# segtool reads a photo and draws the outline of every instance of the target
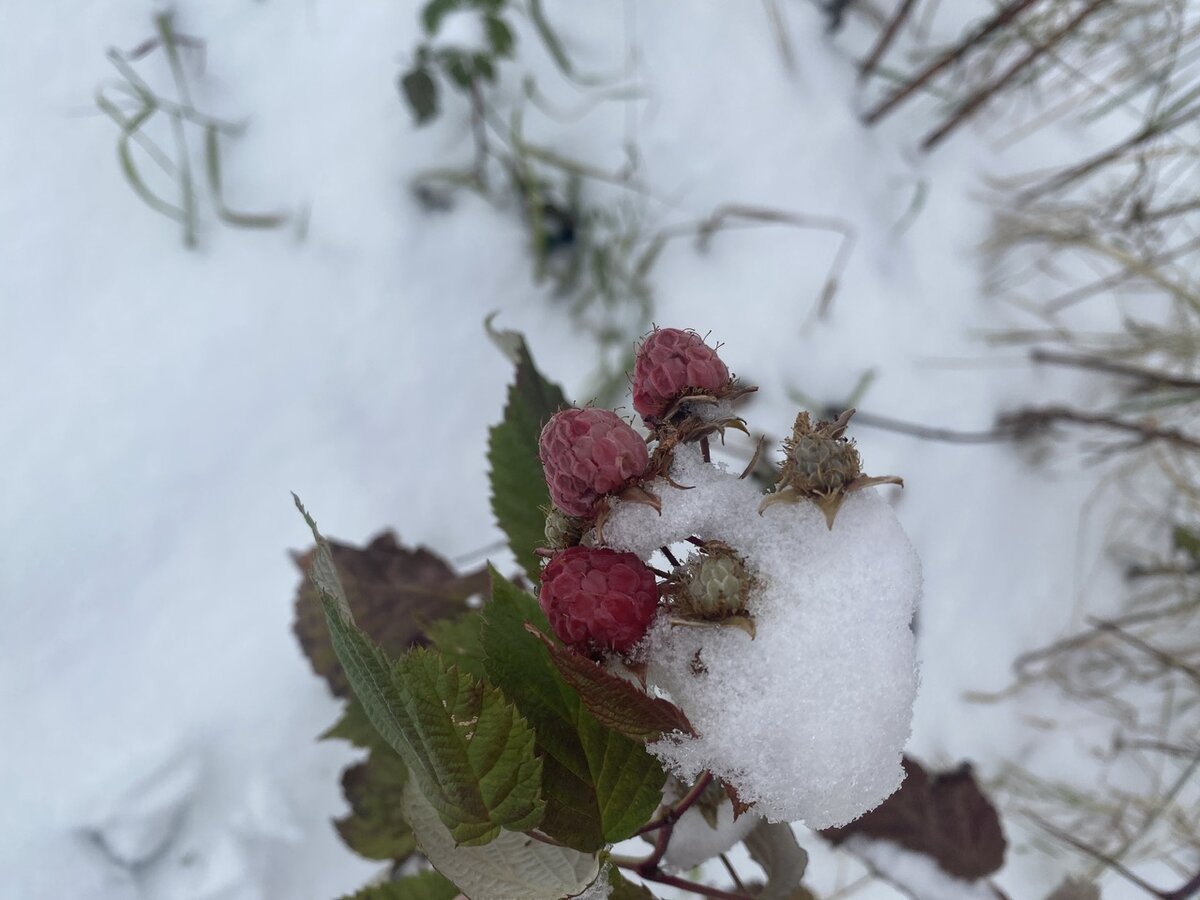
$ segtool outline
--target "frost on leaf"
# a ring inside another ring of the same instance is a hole
[[[931,858],[946,874],[968,881],[982,878],[999,870],[1004,862],[1006,843],[999,817],[992,803],[979,787],[969,763],[944,773],[928,773],[917,761],[905,757],[904,764],[906,777],[902,787],[879,807],[847,826],[823,831],[822,835],[837,845],[856,835],[890,842]]]
[[[354,618],[360,629],[388,654],[396,657],[411,645],[424,643],[422,624],[465,610],[465,599],[488,590],[487,574],[483,568],[464,575],[456,574],[442,558],[423,548],[412,549],[401,544],[392,532],[382,532],[363,548],[327,540],[332,561],[340,578]],[[325,678],[336,696],[349,697],[349,685],[334,652],[317,589],[306,577],[297,591],[293,629],[316,674]],[[307,575],[314,561],[315,548],[294,556],[297,566]]]
[[[472,900],[555,900],[582,892],[596,879],[600,870],[598,856],[551,845],[514,831],[503,831],[491,842],[481,846],[458,845],[422,792],[411,787],[405,790],[402,811],[412,826],[419,846],[432,865]]]

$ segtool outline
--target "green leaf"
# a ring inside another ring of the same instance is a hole
[[[509,390],[503,421],[490,430],[488,453],[491,487],[491,506],[499,526],[507,536],[514,555],[535,584],[540,578],[540,561],[533,551],[544,543],[545,513],[552,503],[538,456],[538,442],[543,425],[556,412],[568,404],[560,387],[546,379],[537,368],[523,338],[511,332],[503,332],[500,339],[512,341],[515,337],[515,378]]]
[[[489,15],[484,18],[485,31],[488,43],[494,55],[501,57],[508,57],[512,55],[515,39],[512,31],[504,20],[494,15]]]
[[[369,749],[387,746],[367,717],[360,703],[352,697],[346,703],[341,716],[336,723],[320,736],[320,739],[343,739],[354,746]]]
[[[422,623],[465,611],[467,597],[490,590],[485,568],[460,576],[443,559],[423,548],[412,549],[401,544],[392,532],[383,532],[362,548],[331,541],[327,544],[357,626],[389,655],[398,655],[415,643],[423,643]],[[349,685],[335,654],[318,590],[306,577],[297,591],[293,629],[315,672],[326,679],[336,696],[349,696]],[[300,571],[308,573],[315,549],[294,557]]]
[[[531,625],[526,625],[526,629],[540,640],[548,649],[553,663],[565,681],[578,692],[584,705],[601,724],[633,739],[646,742],[656,741],[665,733],[678,732],[689,735],[695,732],[682,710],[663,698],[653,697],[626,680],[579,654],[562,646]]]
[[[437,61],[444,73],[456,87],[467,91],[471,90],[475,73],[472,61],[472,55],[468,52],[451,47],[440,49],[437,54]]]
[[[422,66],[409,71],[401,77],[399,87],[419,127],[434,119],[438,112],[438,91],[436,82],[429,71]]]
[[[351,813],[334,823],[345,845],[367,859],[404,861],[416,850],[416,844],[412,831],[400,810],[408,772],[398,755],[389,748],[384,747],[372,752],[367,760],[345,770],[342,777],[343,793],[351,807]]]
[[[297,497],[296,503],[318,542],[309,573],[321,596],[337,656],[369,720],[401,758],[421,792],[428,797],[456,843],[483,844],[498,836],[502,827],[520,831],[536,826],[545,806],[540,796],[542,762],[534,754],[534,732],[499,690],[446,663],[438,653],[416,648],[394,663],[356,627],[327,545]]]
[[[791,900],[795,895],[807,868],[808,854],[799,844],[790,825],[786,823],[769,823],[764,820],[759,822],[743,841],[752,859],[762,867],[767,878],[767,884],[758,895],[759,900]]]
[[[482,847],[457,844],[424,794],[410,786],[405,792],[402,810],[413,829],[419,846],[432,865],[469,897],[478,900],[556,900],[582,892],[596,879],[600,868],[597,856],[545,843],[512,831],[502,831],[496,839]]]
[[[447,14],[460,6],[458,0],[430,0],[423,9],[421,15],[422,25],[427,35],[433,35],[439,30],[442,21]]]
[[[481,640],[481,631],[483,623],[482,612],[478,610],[473,610],[455,617],[439,620],[428,625],[425,634],[446,660],[473,676],[480,679],[487,678],[483,659],[484,652]]]
[[[1178,524],[1173,531],[1173,545],[1176,550],[1184,551],[1192,560],[1200,560],[1200,535]]]
[[[608,876],[610,891],[607,900],[657,900],[650,890],[643,885],[634,883],[624,878],[616,867],[609,867]]]
[[[342,900],[454,900],[459,894],[458,888],[437,871],[425,871],[394,881],[365,888]]]
[[[659,762],[645,750],[645,746],[603,726],[585,709],[577,692],[565,683],[556,670],[545,647],[524,628],[531,622],[548,627],[537,600],[492,571],[493,596],[485,611],[482,638],[488,679],[503,690],[533,727],[543,760],[543,795],[547,805],[540,829],[563,844],[581,851],[593,851],[633,836],[651,817],[661,802],[665,774]]]
[[[485,53],[476,53],[470,57],[470,69],[474,75],[487,81],[494,83],[496,79],[496,71],[491,56]]]

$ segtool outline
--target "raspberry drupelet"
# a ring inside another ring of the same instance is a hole
[[[565,644],[583,650],[603,649],[626,653],[644,637],[655,615],[659,598],[659,588],[654,574],[635,554],[618,552],[610,549],[578,546],[566,549],[554,556],[542,572],[539,602],[556,636]]]
[[[555,414],[543,428],[539,441],[539,455],[553,502],[563,512],[573,517],[592,518],[598,511],[599,501],[608,494],[617,492],[647,473],[649,457],[644,439],[613,411],[595,408],[565,410]]]
[[[732,380],[728,369],[718,356],[716,350],[706,345],[698,333],[673,328],[657,328],[644,339],[636,355],[633,382],[633,407],[647,421],[663,419],[680,400],[690,394],[715,396],[728,388]]]

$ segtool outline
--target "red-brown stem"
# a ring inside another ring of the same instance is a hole
[[[680,566],[678,559],[673,555],[668,546],[664,545],[659,548],[666,558],[673,566],[678,567]]]
[[[640,835],[667,826],[672,826],[696,802],[712,782],[713,776],[707,770],[697,780],[691,789],[675,804],[656,819],[641,828],[636,834]]]
[[[722,890],[656,871],[652,873],[638,873],[642,878],[692,892],[696,894],[721,900],[750,900],[750,895]]]
[[[744,893],[748,890],[725,852],[718,855],[721,862],[733,881],[737,890]]]
[[[711,462],[710,448],[708,436],[704,436],[699,439],[699,443],[702,454],[703,460],[707,463]]]
[[[674,821],[665,825],[659,829],[651,854],[640,861],[635,869],[640,875],[647,876],[658,871],[658,867],[665,854],[673,833]]]

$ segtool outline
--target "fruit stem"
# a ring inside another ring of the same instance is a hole
[[[705,771],[697,780],[693,786],[684,797],[658,817],[640,829],[636,834],[639,835],[668,826],[672,827],[687,810],[698,801],[713,780],[711,772]]]

